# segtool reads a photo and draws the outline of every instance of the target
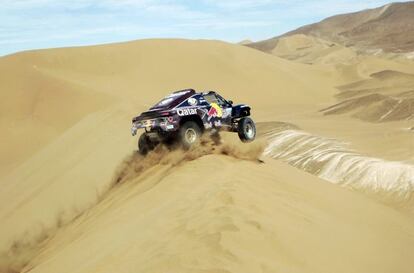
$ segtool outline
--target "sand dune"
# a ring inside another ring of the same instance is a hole
[[[1,58],[0,64],[1,106],[0,127],[8,133],[3,137],[0,148],[1,171],[9,170],[26,159],[89,113],[94,112],[118,101],[131,101],[128,111],[137,111],[144,109],[164,95],[166,91],[189,87],[205,89],[219,89],[229,96],[239,94],[240,100],[252,100],[244,95],[247,91],[260,88],[263,96],[271,94],[277,90],[268,87],[281,82],[288,82],[290,77],[294,77],[295,66],[287,70],[290,65],[267,60],[265,56],[237,47],[218,42],[196,42],[170,41],[164,43],[160,41],[142,41],[137,43],[129,43],[113,46],[67,49],[59,49],[22,53]],[[286,83],[286,92],[299,92],[297,98],[303,94],[308,97],[300,83],[295,88]],[[284,96],[286,101],[295,102],[294,97]],[[146,94],[149,89],[150,96],[139,94]],[[286,71],[280,71],[282,66]],[[198,73],[191,73],[195,69]]]
[[[0,78],[1,114],[0,179],[0,270],[14,272],[111,272],[115,271],[162,272],[287,272],[410,272],[413,265],[409,256],[414,248],[413,216],[384,205],[358,192],[342,188],[276,160],[259,156],[264,142],[251,146],[240,145],[236,135],[224,136],[225,144],[213,150],[210,146],[190,153],[158,151],[147,159],[129,155],[136,149],[136,139],[131,137],[129,130],[131,118],[171,91],[191,87],[201,90],[215,90],[238,103],[250,103],[255,121],[281,121],[284,128],[297,130],[298,126],[311,133],[334,133],[337,140],[351,140],[350,149],[356,148],[364,159],[372,158],[371,154],[386,152],[403,160],[414,158],[411,148],[412,131],[399,131],[401,126],[412,127],[409,120],[388,123],[382,127],[338,115],[325,116],[317,111],[336,104],[337,86],[351,85],[355,89],[402,82],[405,78],[409,87],[410,64],[387,60],[366,58],[361,62],[349,64],[306,65],[267,54],[244,46],[215,41],[145,40],[133,42],[101,46],[44,50],[20,53],[0,58]],[[276,127],[275,123],[264,123],[259,128],[262,134]],[[387,70],[400,71],[391,73],[368,75]],[[385,139],[388,147],[377,144]],[[333,52],[332,60],[339,60]]]
[[[332,76],[339,83],[338,88],[340,92],[337,96],[340,101],[326,107],[322,108],[322,112],[328,115],[333,114],[342,114],[347,113],[362,120],[372,122],[381,122],[405,120],[412,120],[414,116],[413,85],[414,65],[412,61],[397,60],[385,55],[379,56],[370,56],[362,55],[350,48],[309,35],[299,34],[294,34],[247,45],[248,46],[282,58],[298,62],[331,69]]]
[[[131,118],[172,90],[189,87],[205,90],[218,90],[225,96],[237,102],[248,102],[254,109],[255,117],[268,116],[268,112],[281,112],[286,107],[298,107],[309,102],[329,101],[334,89],[319,89],[306,85],[307,79],[298,77],[297,71],[307,71],[307,77],[325,77],[316,70],[311,70],[304,66],[276,58],[269,60],[267,55],[245,47],[212,41],[149,40],[121,44],[93,47],[58,49],[20,53],[0,59],[2,71],[1,92],[4,106],[14,108],[4,112],[2,119],[7,133],[2,135],[1,157],[2,165],[0,200],[0,217],[3,223],[0,228],[0,252],[4,253],[16,242],[35,242],[46,230],[53,229],[60,221],[71,219],[86,208],[92,206],[110,184],[115,169],[127,154],[136,149],[136,139],[131,137],[129,130]],[[276,102],[267,99],[275,94],[279,97]],[[42,141],[28,143],[27,139],[41,139]],[[47,124],[52,129],[48,130],[38,124]],[[8,130],[12,126],[18,126],[18,131]],[[250,96],[250,92],[255,92],[255,96]],[[84,109],[82,105],[91,105]],[[26,76],[30,72],[32,77]]]
[[[35,152],[41,147],[55,138],[87,114],[102,109],[110,103],[111,98],[105,94],[101,94],[76,82],[71,82],[63,78],[54,77],[49,75],[39,66],[35,60],[31,60],[30,54],[22,54],[17,56],[3,57],[0,62],[0,125],[1,131],[8,133],[2,135],[2,140],[0,144],[0,172],[10,169]]]
[[[403,73],[397,71],[387,70],[372,74],[369,79],[338,87],[341,92],[336,96],[343,101],[334,105],[322,110],[326,114],[333,114],[352,113],[353,116],[367,121],[376,122],[382,122],[400,120],[410,120],[414,118],[414,74]]]
[[[357,98],[349,99],[322,110],[326,114],[338,114],[352,112],[353,116],[367,121],[378,122],[393,121],[397,120],[412,119],[414,116],[414,106],[413,91],[401,93],[392,97],[381,95],[377,93],[368,95],[361,96]]]
[[[127,179],[108,193],[103,200],[70,225],[64,227],[43,247],[39,255],[26,266],[23,272],[111,272],[115,271],[162,272],[252,272],[260,271],[327,272],[389,272],[395,270],[399,272],[410,272],[412,265],[409,258],[414,243],[413,222],[393,210],[366,199],[362,196],[320,181],[316,178],[271,160],[263,164],[252,161],[239,160],[229,156],[209,155],[190,161],[180,161],[181,154],[170,154],[157,165]],[[332,202],[337,199],[350,201],[332,207]],[[153,161],[151,157],[147,159],[136,159],[141,167],[145,160]]]

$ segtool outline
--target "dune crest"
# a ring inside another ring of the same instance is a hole
[[[301,131],[295,130],[285,130],[281,131],[277,130],[276,132],[269,132],[266,137],[269,139],[270,143],[266,148],[264,154],[273,158],[280,159],[298,168],[306,171],[334,183],[347,187],[365,192],[382,200],[388,202],[405,205],[409,210],[414,211],[414,207],[408,207],[413,204],[407,204],[412,198],[414,191],[414,166],[401,162],[394,162],[362,155],[348,149],[345,144],[333,139],[324,138]]]

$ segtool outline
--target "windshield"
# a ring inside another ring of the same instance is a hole
[[[170,108],[176,105],[177,104],[191,92],[191,90],[183,90],[185,91],[181,91],[173,93],[163,98],[162,100],[152,107],[151,108],[151,109]]]

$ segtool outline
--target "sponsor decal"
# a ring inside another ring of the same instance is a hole
[[[205,123],[203,124],[205,129],[210,129],[214,127],[221,127],[222,125],[221,121],[219,120],[215,120],[217,121],[211,122],[211,121],[207,123]]]
[[[177,112],[178,115],[181,116],[193,115],[197,114],[197,110],[192,108],[188,108],[190,109],[178,109]]]
[[[174,120],[175,119],[171,116],[167,118],[168,123],[169,122],[173,122]]]
[[[193,106],[197,105],[198,102],[197,99],[196,99],[192,97],[188,99],[188,104]]]
[[[222,118],[226,118],[230,116],[232,111],[232,109],[231,108],[228,108],[224,109],[224,110]]]
[[[222,111],[222,109],[215,103],[211,103],[211,107],[208,112],[207,115],[208,113],[208,120],[209,120],[214,117],[216,117],[221,118],[223,114]]]
[[[204,121],[205,120],[205,116],[206,116],[208,111],[206,110],[208,109],[202,108],[198,108],[198,110],[199,110],[201,115],[201,119]]]

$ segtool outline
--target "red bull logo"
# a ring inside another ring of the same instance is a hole
[[[211,107],[208,112],[208,116],[210,118],[208,118],[209,120],[214,117],[216,117],[221,118],[222,116],[222,109],[215,103],[211,103]]]

